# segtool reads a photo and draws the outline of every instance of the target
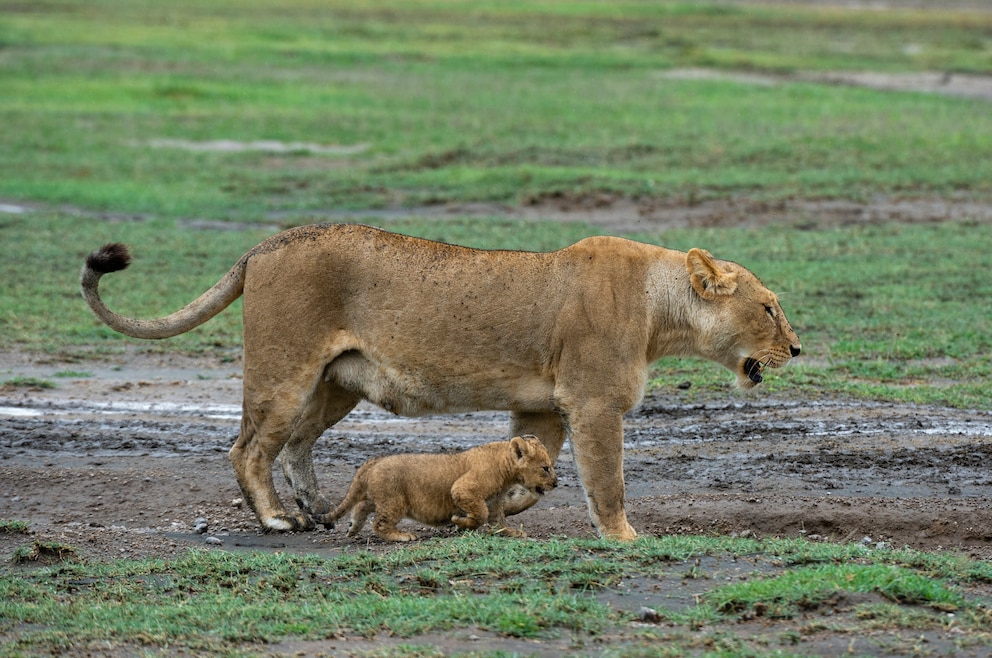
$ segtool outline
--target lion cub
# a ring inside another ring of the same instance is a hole
[[[531,434],[505,441],[492,442],[456,454],[405,454],[374,458],[361,466],[354,477],[344,501],[332,512],[319,520],[323,523],[332,523],[351,510],[351,521],[347,536],[355,536],[364,525],[369,514],[375,512],[373,531],[386,541],[409,541],[417,538],[416,534],[400,531],[395,525],[404,517],[435,526],[453,523],[462,528],[473,529],[489,523],[513,536],[524,536],[523,532],[506,527],[501,494],[514,485],[520,485],[539,496],[558,485],[549,454],[541,442]]]

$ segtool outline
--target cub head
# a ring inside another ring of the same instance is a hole
[[[551,459],[544,445],[533,434],[512,438],[510,442],[511,454],[513,460],[514,470],[517,477],[516,482],[535,494],[542,495],[557,486],[557,480]]]
[[[725,366],[736,373],[738,385],[743,388],[750,388],[762,382],[764,368],[769,367],[775,368],[785,365],[791,358],[800,355],[801,344],[784,313],[775,294],[766,288],[754,274],[738,264],[714,259],[707,251],[693,248],[687,253],[685,263],[690,279],[690,283],[699,303],[693,304],[694,314],[693,323],[699,333],[697,347],[701,355]]]

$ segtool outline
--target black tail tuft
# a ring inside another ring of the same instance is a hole
[[[131,263],[131,257],[128,249],[126,245],[122,243],[111,243],[92,253],[86,258],[86,265],[89,269],[101,274],[119,271],[125,269]]]

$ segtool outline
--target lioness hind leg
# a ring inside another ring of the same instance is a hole
[[[314,467],[313,456],[313,446],[324,431],[349,413],[359,401],[358,397],[330,383],[322,382],[317,385],[309,403],[296,422],[292,434],[280,453],[279,458],[285,478],[293,489],[296,502],[303,513],[315,518],[323,517],[332,509],[329,501],[321,494]]]
[[[242,420],[241,431],[237,440],[230,450],[229,455],[238,482],[246,501],[256,514],[262,526],[267,530],[284,531],[313,528],[313,523],[306,515],[289,513],[282,504],[275,490],[272,474],[272,466],[283,442],[278,438],[288,433],[288,429],[267,419],[260,421],[246,406]]]

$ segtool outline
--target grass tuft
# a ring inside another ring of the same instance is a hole
[[[23,546],[14,551],[10,561],[15,564],[33,563],[44,564],[52,564],[76,560],[78,551],[73,547],[56,541],[45,541],[37,540],[30,546]]]

